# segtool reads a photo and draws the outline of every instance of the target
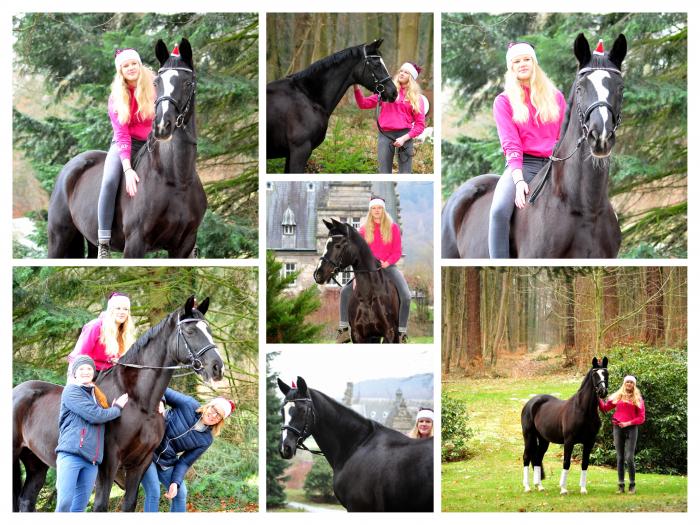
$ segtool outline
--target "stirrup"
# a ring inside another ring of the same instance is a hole
[[[110,245],[109,241],[98,241],[97,252],[97,259],[107,259],[111,258],[110,251]]]

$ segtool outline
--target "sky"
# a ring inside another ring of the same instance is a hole
[[[334,398],[341,398],[348,382],[357,383],[364,380],[383,378],[402,378],[423,373],[432,373],[434,369],[434,348],[408,347],[404,345],[386,345],[386,347],[350,345],[343,347],[314,345],[310,347],[286,347],[275,356],[270,365],[272,370],[279,373],[282,380],[291,386],[291,381],[296,381],[297,376],[303,377],[309,387],[319,390]]]

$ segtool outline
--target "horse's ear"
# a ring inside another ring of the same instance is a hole
[[[291,389],[291,387],[285,383],[279,378],[277,380],[278,386],[281,392],[286,396]]]
[[[209,306],[210,298],[208,297],[197,306],[197,310],[203,315],[205,315],[207,311]]]
[[[607,356],[604,356],[602,362],[602,368],[607,368],[608,363],[608,359]]]
[[[627,52],[627,43],[626,38],[624,34],[620,34],[615,41],[611,50],[608,56],[611,61],[620,69]]]
[[[159,39],[156,44],[155,51],[156,57],[162,67],[170,55],[166,46],[162,39]]]
[[[192,50],[191,46],[189,42],[186,38],[182,38],[179,46],[179,50],[181,59],[192,69],[194,69],[192,57]]]
[[[595,368],[599,368],[598,361],[597,357],[594,357],[592,361],[592,367]]]
[[[583,33],[579,33],[575,40],[574,45],[574,53],[579,63],[579,68],[581,68],[590,62],[591,56],[590,46],[588,42]]]
[[[325,219],[323,219],[323,222],[325,226],[326,226],[328,230],[331,230],[333,228],[333,224]]]
[[[192,317],[192,311],[194,307],[195,301],[195,297],[196,296],[192,295],[186,300],[184,307],[185,314],[184,318],[188,318]]]
[[[383,42],[383,38],[381,38],[376,40],[372,43],[375,45],[375,49],[378,49],[381,45]]]
[[[304,379],[298,375],[297,380],[297,389],[301,396],[307,396],[308,394],[308,389]]]

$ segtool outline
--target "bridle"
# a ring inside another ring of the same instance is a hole
[[[163,95],[157,98],[155,102],[155,106],[156,112],[160,103],[167,101],[173,104],[178,114],[175,120],[175,128],[183,128],[186,132],[189,121],[189,116],[191,112],[192,100],[196,92],[196,75],[193,69],[183,67],[163,67],[158,70],[159,77],[164,72],[169,70],[189,72],[193,77],[185,83],[191,85],[191,89],[181,110],[181,102],[168,95]],[[153,151],[151,137],[153,137],[153,142],[157,141],[153,132],[151,132],[151,136],[149,136],[148,145],[149,152]],[[196,140],[189,137],[191,143],[196,144]],[[156,126],[154,118],[153,126]]]
[[[287,403],[291,402],[295,403],[299,402],[309,404],[304,419],[304,425],[301,430],[291,425],[282,425],[281,430],[286,430],[290,431],[297,436],[296,448],[298,449],[305,450],[313,454],[323,455],[323,452],[311,450],[307,448],[304,442],[311,434],[311,428],[312,424],[315,424],[316,418],[312,400],[309,396],[308,398],[302,398],[285,401],[280,410],[284,423],[284,407]]]
[[[176,353],[180,354],[180,341],[184,342],[184,346],[188,353],[189,363],[183,365],[161,366],[145,365],[129,363],[124,363],[118,362],[117,364],[125,367],[141,369],[158,369],[169,370],[190,369],[195,372],[200,372],[204,367],[200,358],[208,351],[216,348],[216,344],[210,343],[205,345],[196,351],[193,351],[182,330],[182,324],[187,323],[203,321],[203,319],[192,318],[180,319],[178,314],[177,329],[177,342]]]
[[[374,71],[371,67],[369,68],[372,78],[374,82],[374,87],[373,91],[381,98],[381,94],[386,90],[384,84],[387,80],[391,80],[391,76],[389,75],[386,67],[383,62],[383,58],[379,54],[368,55],[366,49],[366,45],[363,45],[363,57],[364,59],[363,72],[362,76],[364,77],[364,73],[367,68],[369,64],[369,59],[372,58],[379,59],[380,63],[384,66],[384,70],[387,71],[387,76],[381,79],[378,79]]]
[[[576,82],[574,88],[574,97],[581,134],[577,140],[575,147],[569,154],[562,157],[556,157],[553,152],[549,157],[549,164],[547,165],[546,172],[539,184],[532,192],[528,200],[529,204],[533,204],[542,190],[552,170],[553,163],[566,161],[576,153],[590,132],[587,122],[591,114],[596,108],[603,107],[609,110],[615,122],[612,132],[614,134],[622,122],[622,113],[621,109],[616,115],[614,109],[610,103],[605,100],[598,100],[589,105],[585,111],[582,110],[580,96],[580,85],[582,80],[586,74],[596,71],[604,71],[621,76],[622,74],[620,70],[616,68],[598,67],[584,67],[578,71]]]
[[[599,379],[599,378],[598,374],[594,373],[600,370],[605,370],[602,368],[595,368],[597,369],[592,369],[593,381],[593,386],[597,396],[598,394],[598,389],[601,384],[605,384],[607,380],[603,379]],[[606,386],[606,391],[607,389],[607,384]]]
[[[342,260],[344,254],[347,248],[343,246],[340,256],[341,261],[335,261],[323,254],[319,259],[333,266],[333,271],[330,278],[341,288],[345,286],[336,280],[336,275],[340,272],[345,270],[350,264],[343,265]],[[381,271],[382,269],[381,265],[380,265],[374,269],[361,270],[353,269],[348,272],[356,274],[361,273],[371,273]],[[344,285],[350,284],[355,278],[353,277]]]

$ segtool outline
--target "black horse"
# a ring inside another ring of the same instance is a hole
[[[196,308],[193,295],[185,303],[142,336],[126,353],[115,366],[99,375],[97,383],[110,401],[126,391],[130,397],[120,417],[106,424],[104,458],[99,469],[94,506],[95,512],[108,510],[109,494],[118,469],[123,469],[125,494],[122,504],[122,511],[134,511],[141,477],[151,462],[153,451],[164,435],[164,419],[158,412],[158,405],[175,370],[183,368],[191,369],[208,381],[222,379],[224,365],[204,317],[209,305],[208,297]],[[27,381],[13,388],[13,511],[35,511],[37,495],[44,484],[48,468],[56,466],[56,448],[58,441],[58,418],[63,387],[42,381]],[[22,483],[20,463],[24,465],[26,476]]]
[[[587,39],[580,33],[573,44],[579,67],[568,101],[568,111],[562,127],[562,136],[552,156],[551,175],[548,175],[549,163],[530,183],[532,201],[535,189],[547,178],[551,178],[536,202],[522,210],[515,209],[511,223],[510,257],[527,258],[616,258],[621,242],[621,233],[617,218],[608,197],[608,185],[610,158],[621,119],[623,84],[621,69],[627,50],[625,35],[619,35],[609,54],[592,54]],[[466,181],[450,197],[442,210],[442,258],[488,258],[489,213],[498,175],[482,175]]]
[[[156,97],[156,114],[151,134],[135,160],[135,168],[140,177],[137,195],[129,197],[122,181],[117,194],[111,241],[111,248],[124,252],[124,257],[141,258],[148,252],[165,249],[170,257],[182,258],[193,256],[197,232],[207,206],[206,194],[196,171],[197,137],[195,123],[195,104],[196,82],[191,46],[185,38],[179,43],[179,54],[170,54],[162,40],[158,41],[155,52],[161,66],[155,81]],[[102,151],[88,151],[73,158],[63,168],[57,179],[48,209],[48,256],[52,258],[83,258],[86,239],[89,257],[96,257],[97,235],[97,206],[106,154]]]
[[[545,477],[542,461],[550,442],[564,445],[563,469],[560,484],[561,494],[567,494],[566,484],[573,448],[576,443],[583,443],[580,485],[581,494],[586,494],[586,478],[590,454],[602,422],[598,413],[598,400],[606,397],[608,393],[608,373],[607,368],[608,360],[605,356],[600,364],[595,357],[577,393],[566,401],[547,395],[538,395],[529,400],[524,407],[521,414],[522,430],[525,444],[523,458],[524,471],[523,482],[526,492],[530,491],[529,482],[529,465],[533,464],[534,474],[534,483],[539,490],[544,490],[541,482]]]
[[[318,61],[301,71],[267,84],[267,159],[285,157],[285,173],[303,173],[312,151],[324,141],[330,116],[350,85],[359,84],[380,95],[382,100],[393,102],[399,94],[378,51],[383,39],[379,39],[371,43],[350,47]]]
[[[290,387],[278,378],[278,386],[285,397],[283,403],[284,423],[281,436],[280,453],[284,459],[291,459],[307,437],[312,436],[333,470],[333,486],[335,495],[342,505],[350,512],[382,511],[387,512],[433,512],[433,439],[413,439],[366,418],[317,390],[307,388],[304,378],[298,377],[296,388]]]
[[[355,275],[356,284],[348,305],[350,330],[353,343],[378,343],[382,340],[386,343],[400,343],[400,335],[398,330],[399,296],[395,286],[383,273],[379,262],[372,253],[365,240],[351,225],[332,219],[332,222],[323,221],[330,232],[325,251],[313,275],[316,282],[322,284],[329,282],[340,271],[350,266]]]

